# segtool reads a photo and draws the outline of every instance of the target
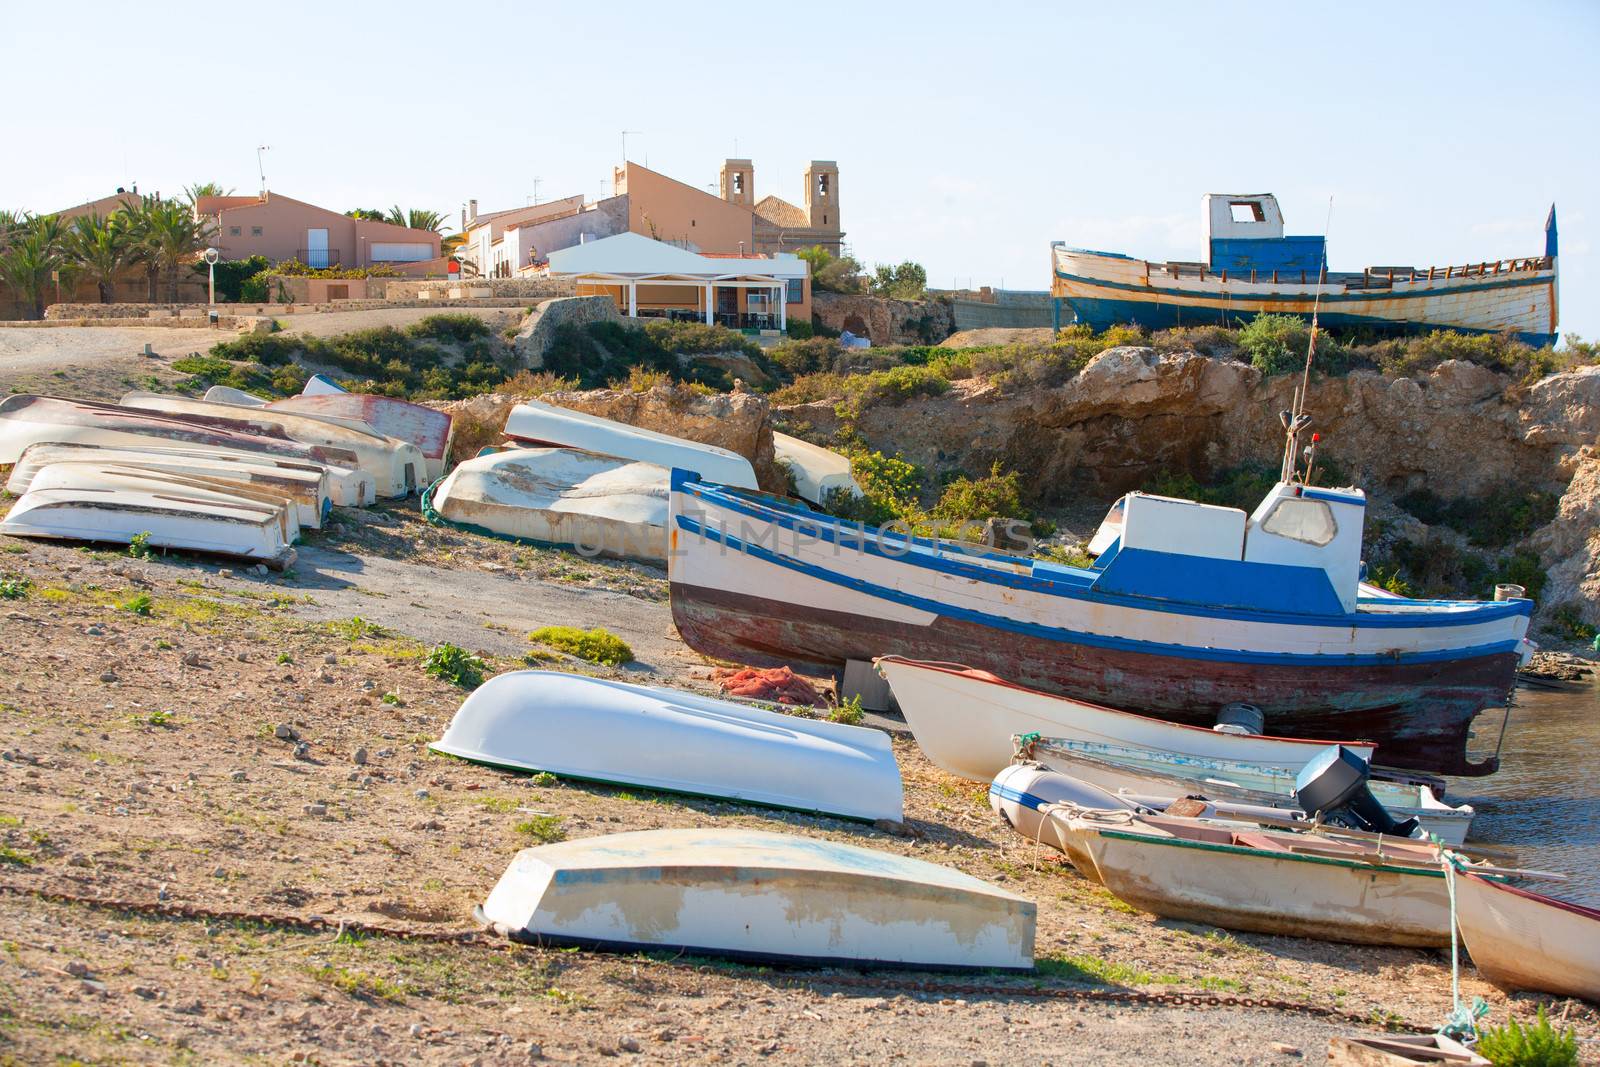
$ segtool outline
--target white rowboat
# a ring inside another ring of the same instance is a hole
[[[1211,801],[1224,801],[1283,810],[1281,818],[1297,817],[1301,810],[1295,800],[1296,776],[1293,770],[1239,760],[1211,758],[1130,748],[1125,746],[1063,738],[1042,738],[1028,745],[1028,757],[1046,767],[1116,794],[1133,794],[1170,800],[1199,792]],[[1435,835],[1447,846],[1463,844],[1475,812],[1470,805],[1452,807],[1439,801],[1428,786],[1372,780],[1367,784],[1375,799],[1398,820],[1416,816],[1425,832]]]
[[[252,408],[136,391],[122,397],[123,406],[206,420],[222,426],[258,433],[276,433],[308,446],[346,449],[356,457],[356,465],[373,476],[379,497],[400,497],[415,489],[426,470],[424,457],[414,444],[387,437],[360,423],[262,408]]]
[[[1297,770],[1326,749],[1331,742],[1222,732],[1157,719],[1037,691],[1003,681],[991,674],[955,665],[924,663],[889,655],[873,661],[885,677],[920,748],[936,764],[954,774],[977,781],[989,781],[1013,759],[1013,735],[1035,733],[1048,737],[1107,743],[1167,754],[1238,760]],[[1370,761],[1374,746],[1363,742],[1340,742]]]
[[[1378,844],[1304,834],[1245,829],[1232,825],[1170,816],[1082,810],[1051,814],[1075,864],[1124,902],[1163,917],[1247,931],[1357,943],[1428,947],[1449,944],[1451,907],[1437,848],[1385,838]]]
[[[244,482],[155,471],[131,466],[88,463],[60,463],[43,467],[34,473],[29,491],[80,490],[146,491],[177,494],[192,500],[248,504],[268,510],[275,515],[280,536],[287,545],[298,539],[300,529],[293,500],[283,492],[253,487]]]
[[[1458,868],[1455,881],[1456,919],[1461,938],[1479,972],[1492,983],[1506,990],[1527,990],[1582,998],[1600,1006],[1600,910],[1566,902],[1496,882]]]
[[[508,417],[504,433],[524,444],[572,448],[652,464],[669,469],[675,467],[696,471],[708,479],[741,488],[758,488],[753,468],[746,458],[723,448],[702,444],[530,399],[514,407]]]
[[[449,413],[396,398],[340,391],[335,393],[306,394],[273,401],[266,406],[271,410],[343,419],[369,426],[382,435],[414,444],[425,457],[427,481],[431,484],[444,474],[450,448],[453,420]]]
[[[991,968],[1026,971],[1032,969],[1036,914],[1035,904],[956,870],[893,854],[820,839],[737,829],[676,829],[623,833],[525,849],[516,856],[481,908],[481,918],[515,940],[627,951],[652,950],[720,955],[746,960],[834,966],[846,964],[945,969]]]
[[[667,556],[668,471],[661,467],[565,448],[529,448],[490,453],[465,461],[425,494],[425,505],[447,523],[547,545],[572,546],[585,555],[635,559],[665,565]]]
[[[493,766],[733,800],[867,821],[902,819],[902,785],[889,738],[880,731],[791,716],[687,692],[547,671],[520,671],[495,676],[466,699],[433,750]]]
[[[845,456],[795,437],[774,432],[773,440],[776,459],[787,467],[793,476],[796,494],[802,499],[818,504],[825,504],[830,496],[837,491],[857,498],[862,493],[853,477],[850,460]]]
[[[272,460],[269,456],[227,452],[222,450],[128,449],[79,444],[42,443],[28,446],[13,468],[5,489],[19,497],[29,489],[35,472],[46,466],[59,463],[85,463],[136,467],[156,473],[219,478],[282,491],[295,501],[297,519],[301,527],[319,528],[322,517],[331,503],[327,470],[314,464]]]
[[[231,387],[218,385],[210,387],[203,396],[204,400],[211,403],[219,403],[247,407],[266,407],[267,401],[250,393]]]
[[[129,544],[136,535],[147,534],[150,547],[209,553],[240,557],[279,568],[288,566],[296,555],[283,536],[283,512],[250,500],[193,490],[159,481],[109,477],[82,477],[56,487],[46,487],[38,482],[56,468],[45,468],[32,488],[11,509],[0,526],[1,535]]]

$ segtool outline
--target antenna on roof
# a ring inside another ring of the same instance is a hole
[[[262,157],[262,153],[269,150],[271,146],[267,145],[261,145],[257,147],[258,165],[258,172],[260,183],[261,196],[266,196],[267,187],[264,174],[264,166]]]
[[[1298,462],[1298,433],[1312,421],[1310,414],[1304,411],[1309,387],[1309,376],[1313,361],[1318,333],[1318,319],[1321,297],[1327,273],[1326,267],[1327,257],[1326,240],[1331,227],[1331,215],[1333,207],[1333,198],[1330,194],[1325,224],[1321,263],[1319,268],[1318,283],[1314,298],[1307,355],[1299,388],[1295,391],[1292,416],[1287,424],[1287,440],[1280,480],[1289,483],[1295,481]]]

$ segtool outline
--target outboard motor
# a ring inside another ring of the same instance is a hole
[[[1345,747],[1335,744],[1307,763],[1296,777],[1295,799],[1308,815],[1321,818],[1324,822],[1369,832],[1402,837],[1413,837],[1420,826],[1415,817],[1397,822],[1373,795],[1367,785],[1371,770],[1366,761]]]

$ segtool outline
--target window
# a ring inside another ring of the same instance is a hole
[[[1264,212],[1260,203],[1255,201],[1230,201],[1230,208],[1232,221],[1238,223],[1261,222],[1265,221]]]
[[[691,220],[691,227],[693,228],[696,224],[696,220],[692,219]]]
[[[818,194],[819,198],[827,198],[829,194],[830,182],[830,175],[826,173],[818,175]]]
[[[803,302],[804,286],[804,280],[799,278],[786,279],[786,304],[798,304]]]
[[[259,237],[263,235],[263,228],[259,226],[250,227],[252,236]]]
[[[231,226],[229,229],[230,236],[236,237],[241,235],[241,226]]]
[[[1262,523],[1262,529],[1269,533],[1318,546],[1325,546],[1333,540],[1337,532],[1337,525],[1330,508],[1326,502],[1297,498],[1286,498],[1278,502]]]
[[[828,223],[828,217],[826,213],[822,217],[822,222],[825,227]]]

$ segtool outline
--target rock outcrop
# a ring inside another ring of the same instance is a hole
[[[826,328],[836,331],[849,331],[858,336],[866,336],[875,345],[908,344],[913,345],[934,343],[954,332],[954,322],[950,303],[942,301],[907,301],[869,295],[814,292],[812,305],[813,318]]]
[[[1186,471],[1202,479],[1245,462],[1277,466],[1284,436],[1277,413],[1291,407],[1299,375],[1264,376],[1246,363],[1125,346],[1102,352],[1074,377],[1055,387],[1004,389],[982,380],[956,381],[945,395],[869,407],[852,424],[871,447],[904,455],[937,477],[955,471],[979,475],[996,462],[1024,473],[1036,496],[1046,503],[1062,503],[1083,495],[1104,502],[1164,471]],[[1563,494],[1560,516],[1530,542],[1540,552],[1552,582],[1541,601],[1547,606],[1577,600],[1589,622],[1600,623],[1600,461],[1593,448],[1600,433],[1600,368],[1585,368],[1526,385],[1476,364],[1451,360],[1416,378],[1390,378],[1368,371],[1312,380],[1308,408],[1323,439],[1319,452],[1349,481],[1390,497],[1424,487],[1445,498],[1478,496],[1507,485]],[[832,401],[779,409],[778,422],[830,434],[842,424]]]
[[[533,370],[544,369],[544,355],[554,341],[557,330],[565,324],[582,325],[604,321],[620,322],[620,316],[613,301],[605,296],[548,298],[535,306],[512,341],[512,347],[518,359],[518,365]]]

